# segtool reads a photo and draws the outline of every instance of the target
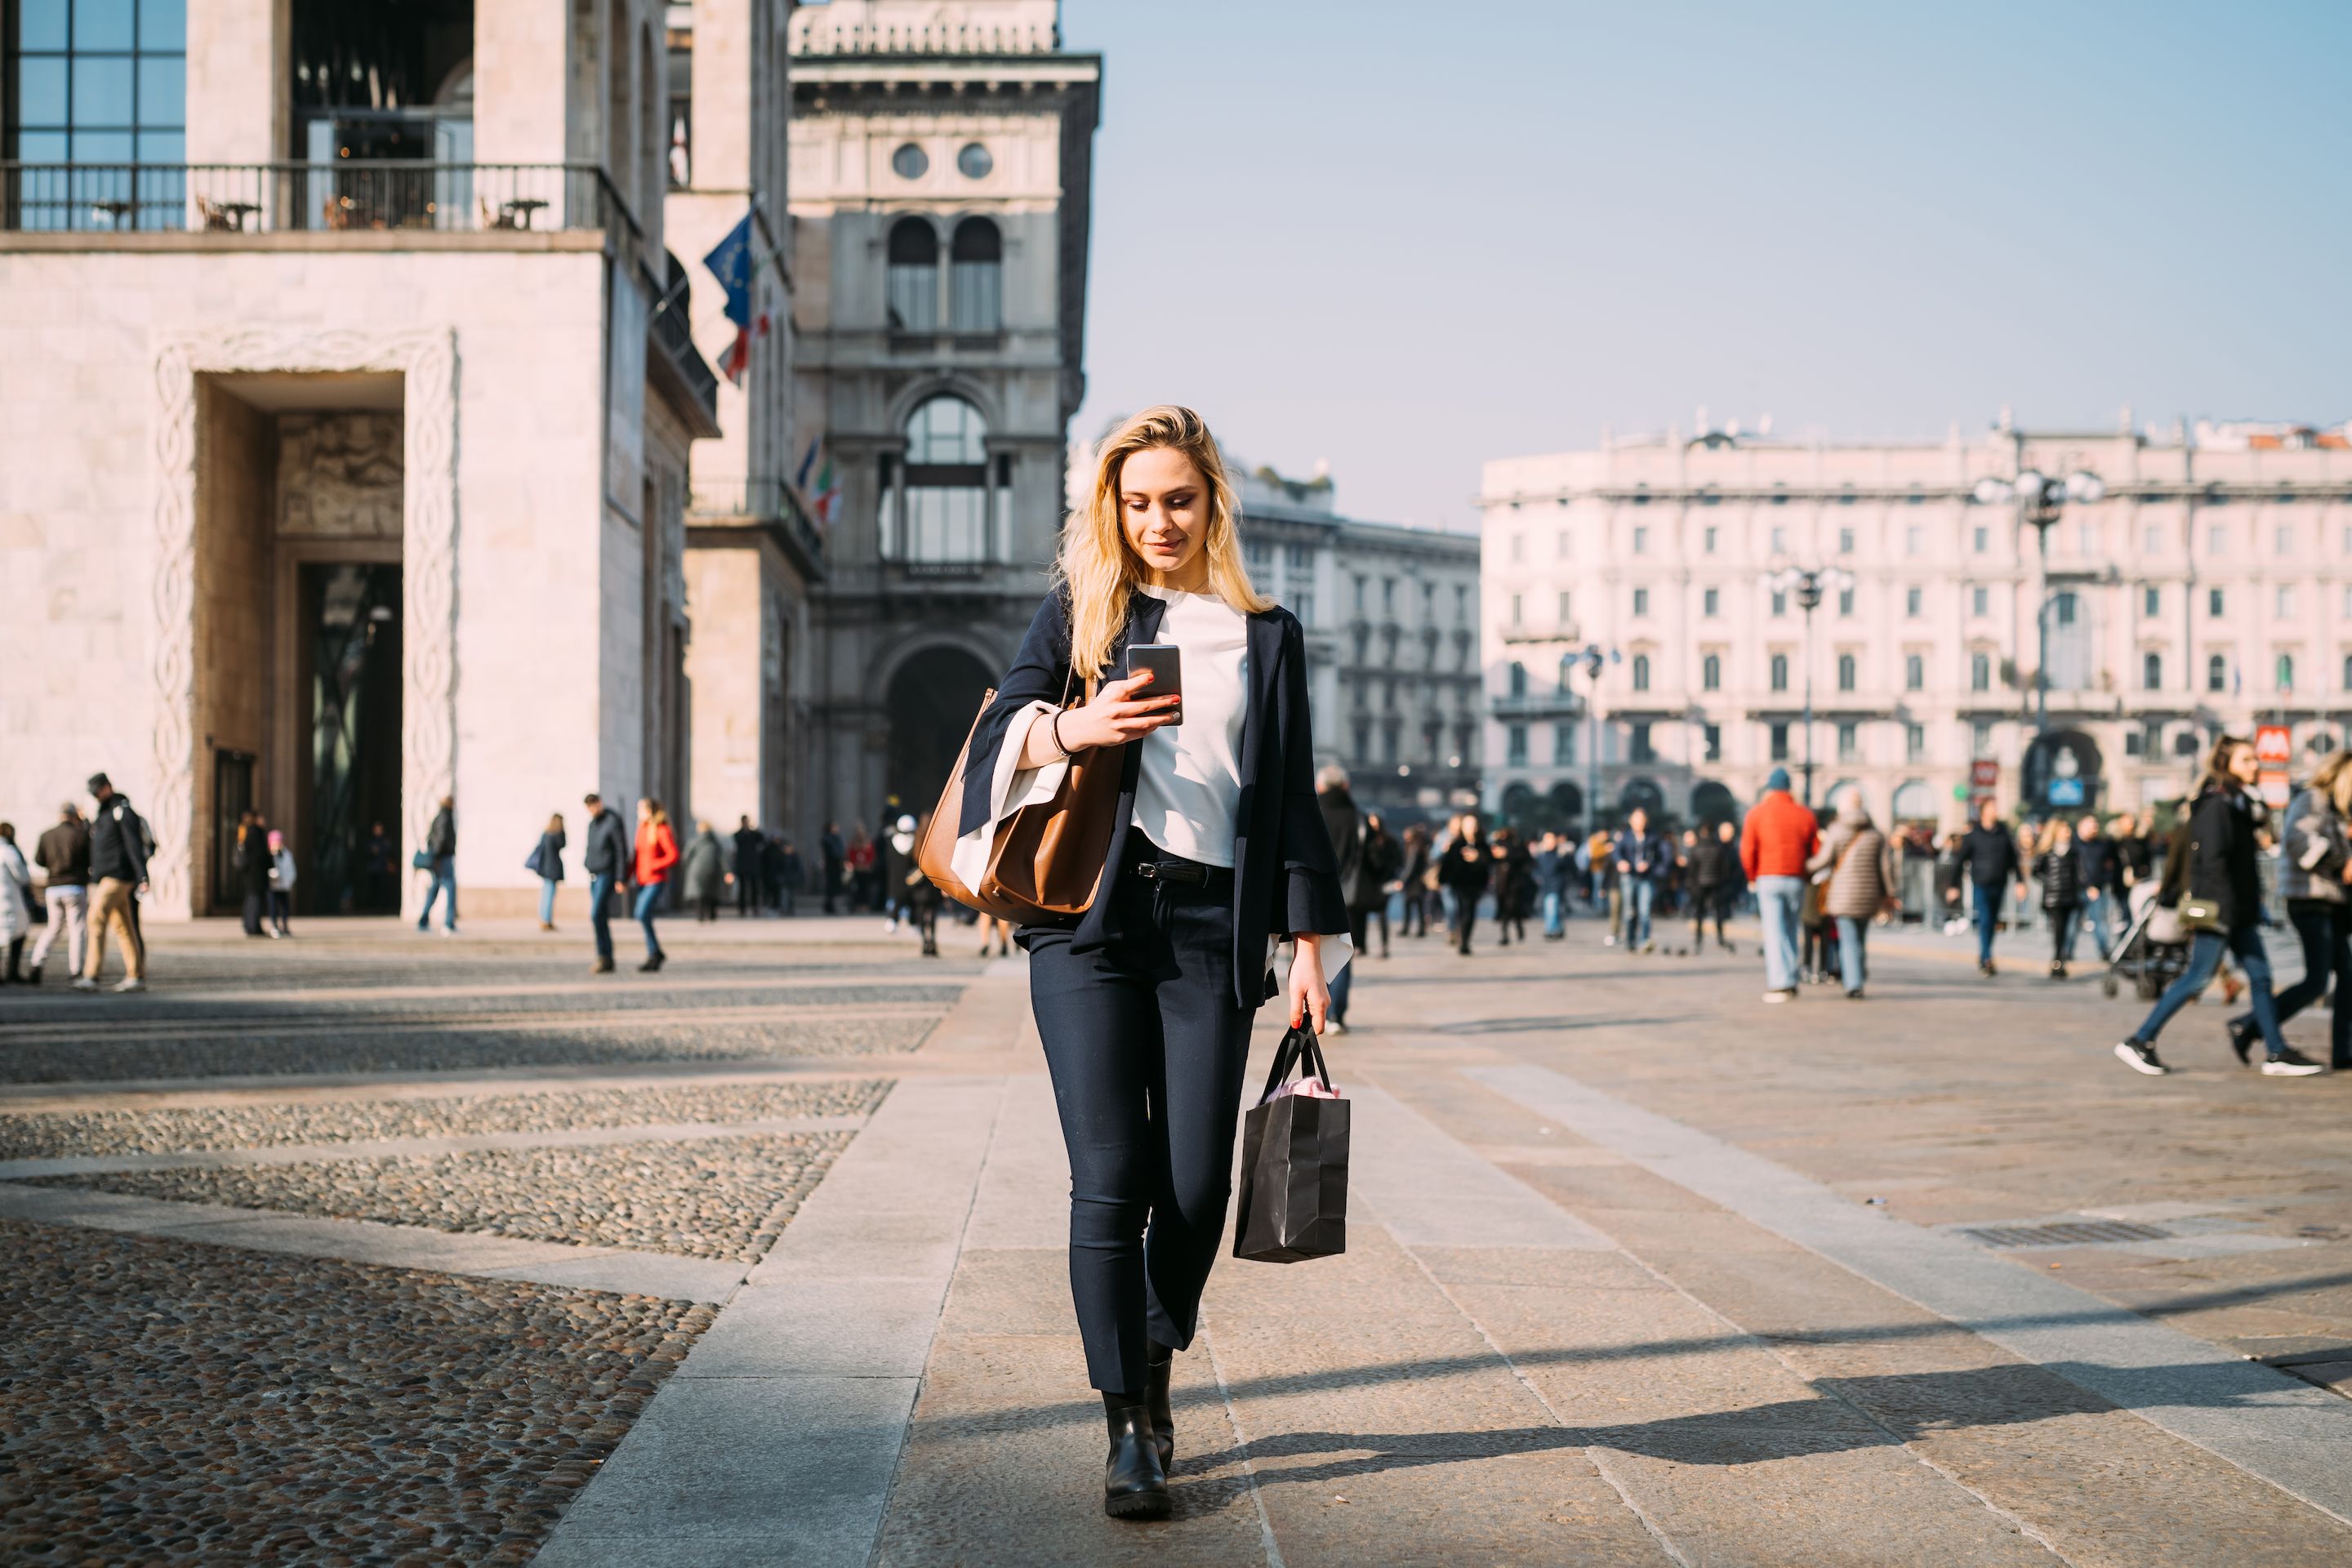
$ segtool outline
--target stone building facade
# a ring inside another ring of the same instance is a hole
[[[987,687],[1008,664],[1042,595],[1061,521],[1066,424],[1081,399],[1092,139],[1099,106],[1100,60],[1061,49],[1055,0],[836,0],[793,16],[790,184],[795,306],[795,439],[832,473],[809,750],[813,813],[803,821],[866,822],[932,805]]]
[[[1345,766],[1358,804],[1409,822],[1475,801],[1485,717],[1478,647],[1480,539],[1475,536],[1349,520],[1336,513],[1334,486],[1326,474],[1303,482],[1238,463],[1244,555],[1255,584],[1293,609],[1307,633],[1318,761]]]
[[[385,19],[318,0],[204,0],[137,36],[138,68],[163,86],[111,102],[113,72],[77,69],[98,42],[51,24],[67,7],[10,7],[20,71],[0,99],[10,170],[0,215],[0,571],[17,610],[0,625],[0,814],[36,828],[104,769],[147,815],[159,841],[147,910],[167,920],[236,907],[226,856],[240,807],[262,809],[295,847],[299,907],[319,911],[415,907],[407,861],[442,795],[458,799],[458,877],[467,914],[522,912],[536,890],[520,864],[552,809],[575,812],[581,793],[688,794],[685,562],[689,443],[717,434],[711,373],[681,322],[654,310],[673,272],[663,234],[664,8],[651,0],[521,5],[428,0]],[[383,824],[392,874],[368,864],[370,827]]]
[[[1990,793],[2004,809],[2136,808],[2181,795],[2201,752],[2215,735],[2284,722],[2304,762],[2346,743],[2352,693],[2352,432],[2289,426],[2216,425],[2134,431],[2127,417],[2116,433],[2028,432],[2000,425],[1981,438],[1916,445],[1803,445],[1720,431],[1607,442],[1600,449],[1488,462],[1481,488],[1486,568],[1481,609],[1491,806],[1526,820],[1583,820],[1588,794],[1610,815],[1640,801],[1689,821],[1744,810],[1775,764],[1806,778],[1809,680],[1812,799],[1857,789],[1877,819],[1955,826],[1975,793]],[[2026,469],[2076,483],[2045,534],[2000,484]],[[1809,626],[1789,567],[1829,572]]]

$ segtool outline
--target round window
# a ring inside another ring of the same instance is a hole
[[[919,179],[928,172],[929,159],[922,148],[911,142],[899,146],[893,154],[891,162],[894,172],[901,177],[909,180]]]
[[[976,142],[965,145],[958,153],[958,167],[966,177],[981,180],[992,171],[992,156],[985,146]]]

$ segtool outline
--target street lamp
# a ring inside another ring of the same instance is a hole
[[[1784,566],[1761,577],[1760,585],[1769,591],[1792,593],[1804,616],[1804,756],[1802,765],[1805,805],[1811,807],[1814,772],[1811,629],[1813,613],[1822,601],[1825,590],[1851,588],[1855,580],[1850,573],[1835,566],[1807,568]]]
[[[2105,499],[2105,483],[2096,474],[2079,468],[2062,479],[2025,468],[2012,480],[1989,477],[1979,481],[1971,492],[1978,504],[1991,506],[2014,499],[2021,523],[2033,527],[2037,535],[2041,583],[2037,617],[2036,736],[2047,731],[2047,616],[2051,605],[2049,594],[2048,538],[2050,529],[2060,521],[2067,501],[2094,503]]]
[[[1587,714],[1588,720],[1588,792],[1586,803],[1586,829],[1588,836],[1598,829],[1600,779],[1599,762],[1598,695],[1600,682],[1607,666],[1621,661],[1621,653],[1613,647],[1605,650],[1597,645],[1588,644],[1580,652],[1572,650],[1561,657],[1563,679],[1570,668],[1580,666],[1588,679]]]

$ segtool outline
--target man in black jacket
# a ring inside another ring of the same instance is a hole
[[[46,958],[61,931],[66,935],[69,973],[79,975],[85,961],[87,898],[90,858],[90,831],[75,805],[69,801],[62,805],[59,822],[42,835],[36,848],[35,862],[45,873],[47,924],[31,954],[29,978],[32,984],[40,984]]]
[[[733,835],[735,890],[739,917],[748,918],[757,913],[764,905],[764,864],[766,839],[745,815],[739,818],[739,827]]]
[[[2090,927],[2103,962],[2112,957],[2113,923],[2123,902],[2122,862],[2117,841],[2103,835],[2097,816],[2087,814],[2079,820],[2075,847],[2082,881],[2083,921]]]
[[[2026,895],[2023,870],[2014,838],[2000,823],[1997,804],[1989,796],[1980,801],[1978,824],[1968,831],[1959,848],[1958,861],[1972,885],[1980,973],[1989,978],[1997,973],[1992,949],[2005,889],[2014,883],[2021,904]],[[1956,904],[1959,891],[1955,885],[1948,894],[1948,900]]]
[[[617,882],[624,877],[628,862],[628,847],[617,814],[607,807],[593,791],[583,797],[589,816],[583,866],[589,878],[590,912],[596,955],[592,973],[607,973],[614,970],[614,951],[609,924],[610,898]]]
[[[126,977],[115,989],[121,992],[143,991],[144,953],[132,909],[134,890],[147,880],[145,824],[102,772],[90,777],[88,787],[98,804],[90,836],[89,874],[96,891],[90,896],[88,953],[83,973],[73,983],[78,990],[95,991],[101,977],[107,932],[110,924],[118,931],[124,952]]]
[[[418,931],[427,931],[436,898],[446,896],[444,910],[445,935],[457,936],[457,889],[453,866],[457,844],[453,797],[445,795],[428,827],[424,848],[429,859],[431,880],[417,924]]]
[[[1365,863],[1361,819],[1353,802],[1346,772],[1335,765],[1323,767],[1318,777],[1317,801],[1338,860],[1339,887],[1347,904],[1356,952],[1360,955],[1366,933],[1368,908],[1363,884],[1370,880]],[[1331,979],[1328,1024],[1331,1033],[1347,1033],[1346,1016],[1355,965],[1351,962]]]

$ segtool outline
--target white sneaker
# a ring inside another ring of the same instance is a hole
[[[2158,1059],[2153,1045],[2145,1045],[2130,1038],[2114,1046],[2114,1054],[2128,1067],[2134,1070],[2148,1076],[2165,1076],[2170,1070]]]
[[[458,929],[454,926],[445,926],[440,928],[442,936],[449,938],[454,938],[459,935]]]
[[[76,978],[72,983],[72,988],[78,991],[88,992],[95,992],[100,988],[96,980],[85,976]]]
[[[2266,1076],[2313,1076],[2326,1070],[2322,1064],[2304,1057],[2298,1052],[2290,1050],[2285,1056],[2265,1058],[2260,1070]]]
[[[1776,1005],[1784,1004],[1793,999],[1795,993],[1776,989],[1764,992],[1761,1000],[1768,1005]]]
[[[136,977],[127,977],[112,989],[119,994],[142,992],[147,988],[143,980]]]

